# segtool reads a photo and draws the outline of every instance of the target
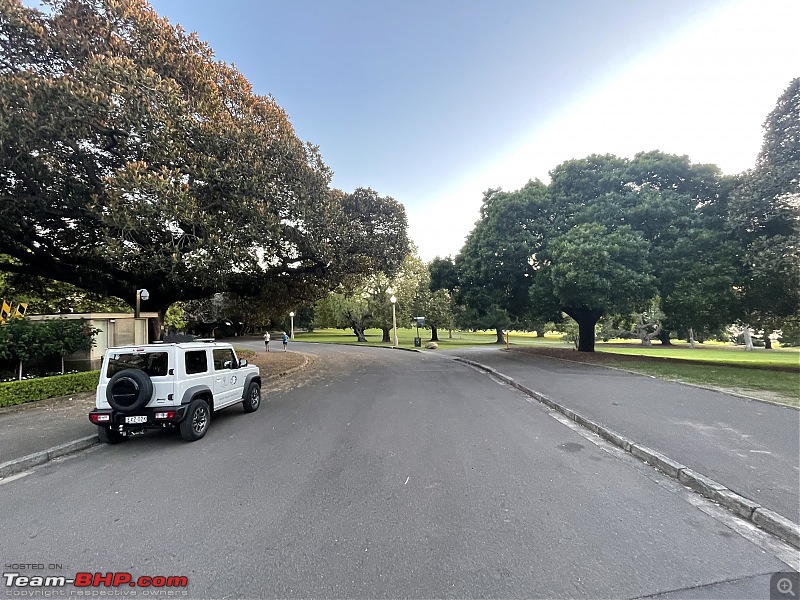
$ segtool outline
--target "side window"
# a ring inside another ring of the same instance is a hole
[[[185,366],[187,375],[208,372],[208,365],[207,354],[205,350],[200,350],[198,351],[187,351],[185,355]]]
[[[214,369],[216,370],[231,369],[236,367],[235,355],[231,349],[214,349],[213,352]]]

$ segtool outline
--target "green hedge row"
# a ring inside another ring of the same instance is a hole
[[[95,391],[99,380],[99,371],[90,371],[18,381],[0,383],[0,407],[11,406],[33,401],[79,393]]]

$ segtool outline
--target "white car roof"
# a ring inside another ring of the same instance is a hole
[[[212,340],[202,340],[202,341],[167,343],[157,343],[134,345],[117,346],[108,348],[109,351],[121,351],[128,350],[141,352],[148,351],[163,351],[168,348],[194,349],[217,348],[232,348],[232,344],[225,342],[219,342]]]

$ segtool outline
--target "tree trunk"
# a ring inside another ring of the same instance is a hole
[[[391,328],[387,327],[381,327],[383,335],[382,336],[382,343],[390,343],[392,342],[390,334],[391,330]]]
[[[689,328],[688,332],[689,334],[689,340],[690,346],[693,350],[695,348],[695,344],[693,328]]]
[[[438,335],[438,331],[436,326],[431,325],[431,336],[430,341],[437,342],[439,342]]]
[[[64,355],[60,355],[61,361],[61,374],[64,374],[65,372],[65,366]]]
[[[18,380],[20,380],[21,382],[23,370],[23,361],[21,360],[19,361]]]
[[[577,309],[572,309],[564,311],[578,323],[579,329],[578,352],[594,352],[595,340],[595,333],[596,325],[603,313],[600,310],[581,307]]]
[[[501,327],[497,327],[496,330],[496,334],[497,338],[495,342],[497,344],[504,344],[505,342],[503,330]]]
[[[749,325],[745,325],[743,333],[745,345],[745,351],[753,351],[754,347],[750,331]]]
[[[167,310],[172,303],[168,304],[168,305],[160,307],[156,311],[158,315],[157,317],[148,319],[148,342],[159,341],[163,340],[165,315]]]
[[[452,339],[453,337],[453,331],[452,329],[448,329],[448,339]]]
[[[771,350],[772,348],[772,341],[769,335],[764,335],[765,350]]]
[[[657,333],[659,334],[655,337],[660,340],[662,345],[666,345],[671,346],[672,344],[670,338],[670,330],[664,329],[663,328]]]
[[[536,337],[538,338],[542,338],[545,336],[545,332],[546,331],[537,329],[536,332]]]
[[[357,342],[367,342],[366,338],[364,334],[364,329],[362,325],[355,322],[352,326],[353,331],[357,338]]]

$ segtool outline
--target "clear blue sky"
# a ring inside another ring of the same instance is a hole
[[[319,145],[326,163],[334,172],[333,185],[348,192],[363,185],[401,201],[408,210],[411,236],[425,260],[458,252],[476,220],[483,191],[491,187],[518,188],[531,178],[547,179],[547,172],[562,161],[595,152],[627,155],[656,148],[687,155],[695,162],[714,162],[730,173],[751,167],[760,146],[761,124],[792,77],[800,75],[799,0],[345,0],[151,0],[154,10],[208,42],[219,60],[235,64],[261,94],[271,94],[287,112],[300,138]]]

